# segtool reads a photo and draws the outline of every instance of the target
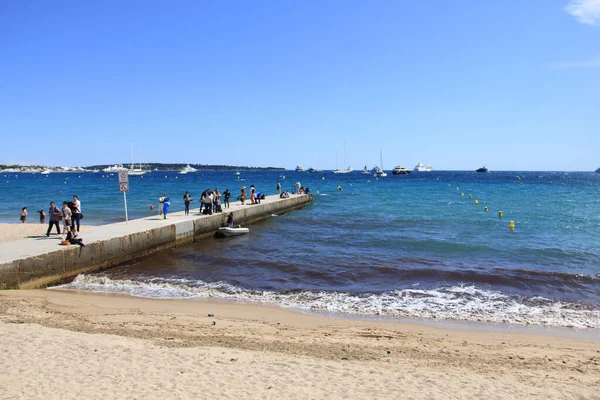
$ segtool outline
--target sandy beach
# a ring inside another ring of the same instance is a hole
[[[0,223],[0,243],[9,242],[34,237],[41,237],[45,235],[48,228],[48,223],[42,224],[38,222],[28,222],[24,224],[20,223]],[[82,232],[90,227],[81,226]],[[54,226],[51,233],[56,234],[56,228]],[[61,222],[60,226],[62,231],[63,227]]]
[[[393,399],[461,399],[465,398],[500,399],[540,398],[547,399],[600,399],[600,342],[537,334],[435,328],[418,325],[359,320],[350,320],[299,314],[271,307],[200,300],[164,300],[45,290],[0,292],[0,350],[4,358],[0,366],[0,398],[168,398],[361,399],[370,398]]]

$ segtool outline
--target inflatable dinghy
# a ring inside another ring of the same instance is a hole
[[[236,236],[245,234],[249,233],[249,229],[240,227],[236,228],[222,227],[218,229],[218,234],[224,236],[228,237],[231,236]]]

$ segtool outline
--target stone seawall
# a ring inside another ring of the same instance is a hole
[[[141,258],[166,248],[185,245],[193,242],[198,239],[214,235],[218,228],[225,225],[226,217],[222,214],[185,216],[182,212],[169,214],[166,220],[158,216],[154,216],[131,221],[94,227],[82,234],[86,245],[82,249],[78,246],[59,246],[60,237],[26,239],[0,245],[0,288],[38,288],[69,280],[80,274],[109,268]],[[247,225],[269,217],[274,214],[281,214],[303,207],[312,202],[312,197],[307,195],[295,195],[284,200],[276,196],[269,196],[258,205],[249,205],[234,204],[226,211],[233,213],[235,224]]]

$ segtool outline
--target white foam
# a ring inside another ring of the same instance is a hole
[[[582,328],[600,328],[600,310],[578,304],[555,301],[541,297],[531,297],[509,296],[498,292],[465,285],[443,287],[427,290],[413,288],[379,293],[358,294],[352,293],[317,291],[282,292],[247,290],[222,282],[211,283],[181,279],[150,279],[145,282],[133,280],[113,280],[107,277],[81,274],[71,283],[53,288],[63,290],[79,290],[127,294],[140,297],[165,298],[213,297],[227,299],[253,301],[274,304],[287,308],[359,315],[378,315],[407,318],[413,317],[442,320],[474,321]]]

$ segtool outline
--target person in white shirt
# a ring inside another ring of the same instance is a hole
[[[75,229],[75,224],[76,226],[76,231],[79,232],[80,230],[80,221],[83,216],[81,209],[81,203],[79,200],[77,195],[73,195],[73,202],[72,221],[73,225],[72,226],[74,231]]]
[[[62,213],[63,227],[63,234],[66,234],[69,229],[71,225],[72,214],[71,210],[68,206],[67,202],[65,201],[62,206],[61,213]]]

